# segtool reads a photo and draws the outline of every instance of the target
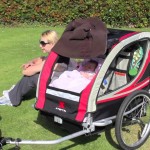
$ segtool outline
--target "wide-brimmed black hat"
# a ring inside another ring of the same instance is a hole
[[[56,44],[53,48],[52,51],[53,51],[63,56],[69,57],[72,58],[91,58],[96,57],[105,53],[107,45],[107,29],[105,25],[100,19],[96,18],[88,18],[86,19],[77,19],[69,23],[58,42]]]

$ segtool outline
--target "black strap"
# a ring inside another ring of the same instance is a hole
[[[0,150],[2,150],[4,145],[6,145],[6,138],[2,137],[0,137]]]
[[[128,72],[128,68],[127,70],[118,69],[113,67],[111,67],[108,69],[115,72],[116,70],[116,72],[127,73]]]

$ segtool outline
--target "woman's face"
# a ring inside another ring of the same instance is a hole
[[[43,53],[49,53],[53,47],[55,45],[52,43],[48,42],[47,36],[43,36],[42,38],[41,36],[40,43],[40,47]]]

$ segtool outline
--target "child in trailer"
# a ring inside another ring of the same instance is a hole
[[[96,69],[98,65],[98,62],[94,60],[90,60],[84,63],[76,70],[70,71],[66,71],[59,76],[59,78],[53,81],[50,84],[51,87],[55,87],[61,89],[68,90],[74,92],[80,93],[90,82],[92,78],[93,78],[96,73]]]

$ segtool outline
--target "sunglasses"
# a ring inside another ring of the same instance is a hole
[[[47,42],[47,43],[43,41],[40,41],[40,43],[42,46],[46,46],[46,45],[51,43]]]

